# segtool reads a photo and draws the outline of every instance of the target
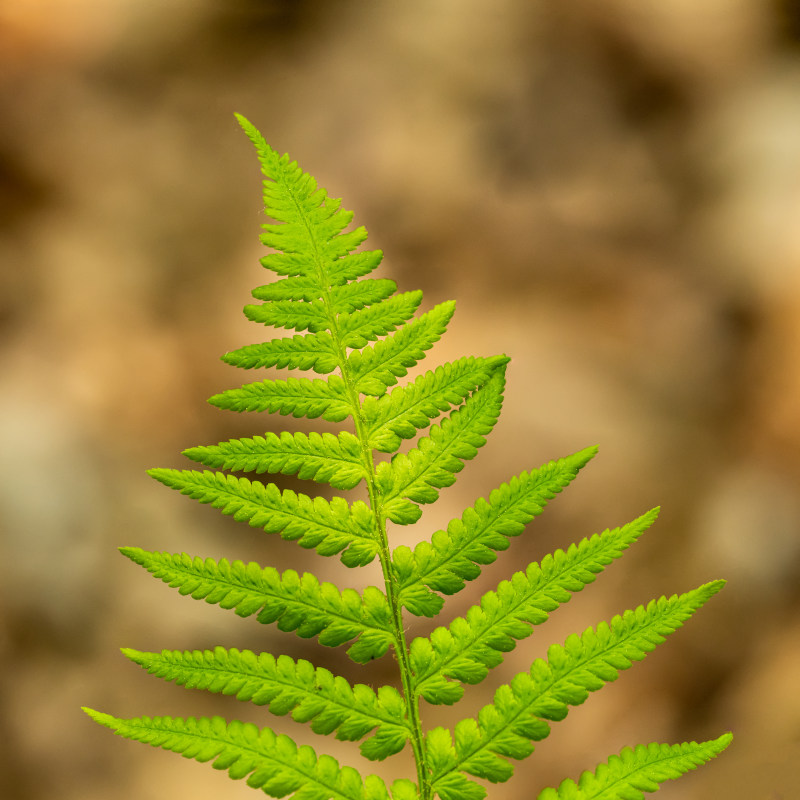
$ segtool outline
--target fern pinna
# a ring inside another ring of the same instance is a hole
[[[368,235],[362,226],[346,232],[352,217],[289,158],[277,154],[246,119],[238,118],[262,162],[266,211],[276,224],[264,224],[263,243],[276,251],[261,261],[280,278],[255,289],[244,314],[255,322],[299,332],[226,353],[225,362],[246,369],[274,367],[315,372],[328,378],[292,377],[262,380],[214,395],[209,402],[222,409],[268,412],[350,424],[339,433],[272,433],[188,449],[184,455],[212,470],[153,469],[150,474],[161,483],[237,519],[357,568],[379,559],[384,586],[342,590],[310,573],[124,547],[123,554],[180,592],[331,646],[347,645],[349,657],[360,664],[393,652],[399,668],[399,687],[355,684],[305,660],[232,649],[122,653],[150,673],[182,685],[235,696],[309,724],[314,733],[360,742],[362,756],[378,761],[411,746],[417,777],[385,784],[266,727],[218,718],[140,717],[126,720],[87,709],[88,715],[120,735],[208,762],[274,797],[317,800],[481,800],[487,790],[472,778],[498,783],[513,776],[512,759],[525,759],[571,709],[650,652],[723,586],[722,580],[627,611],[555,646],[495,692],[494,701],[453,727],[423,728],[419,704],[456,704],[467,684],[478,684],[524,638],[621,555],[655,521],[657,510],[546,556],[502,582],[466,612],[425,636],[407,639],[408,615],[437,617],[445,596],[457,593],[478,576],[595,454],[592,447],[511,478],[417,547],[390,547],[387,522],[401,527],[418,521],[422,504],[432,503],[482,445],[499,417],[508,357],[464,357],[398,384],[444,333],[455,306],[447,301],[416,317],[421,291],[397,293],[394,281],[367,277],[382,260],[379,250],[357,250]],[[577,780],[542,790],[538,800],[633,799],[711,759],[730,743],[728,734],[704,743],[650,744],[624,750]],[[347,491],[364,483],[367,501],[314,497],[222,471],[289,474]],[[426,429],[409,450],[400,447]]]

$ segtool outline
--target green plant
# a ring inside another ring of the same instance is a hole
[[[508,759],[524,759],[569,710],[655,648],[724,585],[716,580],[679,596],[655,600],[568,638],[496,691],[494,702],[450,729],[423,729],[418,702],[453,704],[463,696],[463,684],[478,684],[531,630],[623,553],[656,520],[657,508],[631,522],[556,551],[499,584],[463,615],[408,643],[404,614],[436,617],[446,595],[456,594],[502,551],[597,452],[593,447],[510,479],[418,546],[390,548],[387,521],[403,527],[420,519],[420,504],[432,503],[482,445],[500,413],[507,357],[466,357],[439,367],[403,385],[396,385],[443,334],[455,306],[448,301],[413,319],[422,292],[399,293],[391,280],[364,278],[381,262],[381,251],[354,251],[367,237],[363,227],[344,233],[353,218],[287,156],[279,157],[247,120],[238,117],[262,164],[266,210],[277,224],[264,224],[263,243],[277,250],[261,262],[283,278],[255,289],[244,314],[257,323],[308,332],[241,348],[222,357],[230,365],[312,370],[329,378],[267,379],[217,394],[209,401],[220,408],[352,422],[352,432],[267,434],[186,450],[188,458],[214,469],[294,475],[347,491],[364,482],[368,501],[312,497],[220,471],[152,469],[154,479],[226,514],[357,568],[379,559],[385,587],[356,592],[289,570],[124,547],[122,553],[180,592],[334,647],[351,642],[347,654],[358,664],[395,652],[401,689],[354,684],[306,661],[230,649],[122,653],[152,674],[182,685],[235,696],[309,724],[314,732],[356,742],[367,759],[383,759],[411,745],[416,765],[416,783],[402,778],[390,786],[394,800],[480,800],[487,791],[471,778],[507,781],[514,770]],[[86,709],[91,718],[124,736],[204,761],[278,798],[293,794],[296,800],[382,800],[390,795],[382,779],[360,773],[268,729],[219,718],[118,718]],[[635,799],[721,753],[732,737],[728,733],[713,741],[675,745],[655,744],[627,749],[590,773],[541,792],[539,800]],[[430,425],[428,432],[403,453],[400,445]]]

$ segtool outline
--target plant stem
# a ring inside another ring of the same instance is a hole
[[[395,640],[395,651],[400,671],[403,693],[406,703],[411,731],[411,743],[415,759],[420,800],[428,800],[430,796],[430,784],[426,767],[424,739],[419,712],[419,701],[412,685],[412,673],[408,648],[403,624],[402,609],[399,599],[399,587],[393,573],[385,518],[381,509],[380,494],[376,486],[374,454],[368,443],[366,428],[359,398],[343,359],[342,375],[355,412],[354,417],[356,435],[361,445],[362,457],[367,473],[366,480],[370,504],[374,517],[379,540],[379,555],[387,598],[391,609]]]
[[[359,396],[348,366],[346,350],[339,332],[336,313],[333,305],[325,262],[319,250],[313,226],[309,223],[300,203],[296,203],[296,210],[304,222],[315,251],[314,261],[328,317],[330,333],[335,343],[342,377],[345,383],[353,413],[355,432],[360,444],[362,459],[366,472],[366,481],[370,504],[374,517],[379,546],[379,556],[394,629],[395,651],[400,671],[403,694],[406,703],[417,776],[418,791],[420,800],[430,800],[432,794],[425,753],[425,744],[419,712],[419,700],[412,684],[412,672],[408,647],[403,626],[402,610],[399,598],[399,587],[393,573],[385,517],[382,512],[380,493],[376,485],[374,454],[369,444],[366,425]]]

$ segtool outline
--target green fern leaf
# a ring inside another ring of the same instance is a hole
[[[541,740],[549,734],[548,720],[559,721],[566,717],[570,706],[582,704],[592,692],[615,680],[621,671],[630,667],[634,661],[640,661],[670,634],[682,626],[685,621],[724,585],[724,581],[714,581],[682,595],[651,601],[647,607],[640,606],[578,635],[569,636],[564,645],[551,645],[547,659],[536,659],[529,671],[517,674],[509,684],[502,685],[496,690],[494,703],[480,709],[476,728],[475,719],[462,720],[456,727],[456,745],[459,741],[459,727],[478,736],[468,735],[469,745],[457,750],[457,770],[480,777],[487,777],[487,762],[492,764],[492,753],[502,765],[502,756],[522,760],[534,750],[531,742]],[[503,768],[496,765],[494,775]],[[509,778],[512,770],[506,767]]]
[[[165,749],[202,762],[212,761],[213,768],[227,771],[231,778],[237,780],[247,777],[247,785],[276,798],[292,795],[295,800],[388,800],[389,794],[383,781],[375,775],[363,779],[352,767],[341,767],[332,757],[325,755],[318,756],[312,748],[306,745],[298,747],[289,736],[276,734],[268,728],[258,728],[253,724],[236,721],[227,722],[219,717],[207,718],[147,717],[121,719],[84,707],[85,712],[95,721],[111,729],[122,737]],[[401,786],[402,796],[408,797],[408,786]]]
[[[376,484],[382,495],[381,511],[394,522],[401,524],[416,520],[421,513],[414,503],[432,503],[438,498],[438,489],[455,483],[455,474],[463,468],[463,461],[474,458],[497,420],[502,402],[505,364],[497,367],[491,379],[472,394],[463,406],[455,411],[439,425],[432,426],[428,437],[421,438],[417,447],[404,454],[399,454],[390,462],[381,462],[376,471]]]
[[[245,385],[240,388],[225,391],[209,398],[209,403],[219,408],[238,412],[247,411],[268,412],[312,419],[321,417],[332,422],[340,422],[353,415],[353,408],[342,379],[337,375],[331,375],[326,379],[289,378],[285,380],[265,380]]]
[[[304,285],[314,285],[319,292],[315,297],[324,296],[324,289],[313,269],[314,262],[309,260],[306,255],[296,255],[288,253],[271,254],[260,259],[262,266],[275,272],[279,275],[289,275],[288,280],[296,280],[298,289]],[[331,287],[335,289],[370,273],[381,263],[383,254],[380,249],[350,253],[337,259],[333,273],[328,275]],[[263,288],[258,286],[257,292]]]
[[[266,367],[274,367],[307,370],[312,370],[321,374],[327,374],[340,365],[334,342],[329,333],[324,331],[316,334],[296,335],[289,338],[280,338],[257,344],[249,345],[227,353],[222,358],[227,364],[247,369]]]
[[[525,572],[516,572],[510,580],[501,582],[496,590],[484,594],[479,605],[472,606],[463,617],[457,617],[448,628],[436,628],[429,638],[417,638],[410,644],[411,663],[416,675],[416,690],[429,702],[453,702],[461,697],[464,691],[444,679],[450,678],[470,684],[481,682],[491,669],[503,662],[503,654],[514,649],[517,640],[530,636],[532,627],[545,622],[553,610],[570,600],[572,593],[580,591],[642,535],[656,518],[659,509],[655,509],[624,526],[603,532],[547,556],[539,563],[532,563]]]
[[[495,552],[508,548],[508,537],[519,535],[533,518],[542,512],[548,501],[569,484],[581,469],[598,451],[592,447],[529,472],[525,472],[491,492],[488,502],[481,498],[458,519],[452,520],[445,531],[436,531],[429,542],[422,542],[412,551],[403,545],[393,551],[394,571],[401,585],[400,600],[411,613],[437,614],[443,602],[424,587],[446,594],[453,594],[464,588],[464,581],[476,579],[480,573],[480,565],[490,564],[496,559]]]
[[[261,241],[275,250],[260,261],[272,273],[243,311],[250,320],[292,333],[225,353],[222,360],[234,366],[312,371],[325,376],[261,380],[213,395],[210,404],[234,411],[262,411],[352,425],[339,433],[271,433],[189,448],[184,455],[213,469],[294,475],[348,491],[363,481],[366,502],[313,497],[223,472],[159,469],[149,471],[159,482],[225,514],[355,567],[379,560],[383,588],[340,589],[309,574],[248,563],[122,548],[123,554],[181,593],[330,646],[347,645],[349,658],[363,664],[393,649],[401,689],[354,684],[302,659],[231,649],[144,652],[126,648],[125,655],[152,674],[180,685],[232,696],[308,724],[313,732],[359,743],[363,756],[380,760],[411,746],[417,783],[402,779],[391,784],[391,800],[482,800],[487,791],[475,779],[502,782],[512,777],[512,759],[524,759],[568,711],[651,651],[722,587],[722,580],[634,609],[549,648],[530,668],[496,690],[493,702],[451,729],[422,727],[419,702],[452,703],[463,697],[463,684],[477,684],[523,639],[623,553],[655,519],[656,511],[544,557],[488,592],[462,616],[408,643],[406,613],[436,617],[446,596],[462,590],[570,482],[597,451],[593,447],[512,478],[416,547],[391,547],[387,522],[411,524],[477,453],[496,423],[502,405],[507,356],[467,357],[439,366],[401,386],[397,384],[444,334],[456,306],[446,301],[415,318],[423,293],[399,290],[392,280],[368,277],[383,259],[381,250],[360,250],[368,235],[364,227],[351,227],[353,215],[287,156],[277,154],[246,119],[236,116],[259,154],[268,224],[262,225]],[[270,795],[301,800],[390,800],[386,784],[270,731],[236,721],[164,717],[120,719],[86,709],[92,718],[123,736],[208,762]],[[592,773],[543,792],[539,800],[633,800],[722,751],[729,736],[713,743],[641,746],[614,756]]]
[[[313,498],[288,490],[282,491],[276,486],[220,473],[158,468],[150,470],[148,474],[163,484],[205,504],[210,504],[225,514],[288,540],[295,540],[303,547],[316,549],[321,555],[328,556],[340,553],[342,561],[348,566],[361,566],[371,562],[379,550],[373,513],[365,503],[357,501],[350,505],[341,497],[333,497],[329,502],[320,497]]]
[[[539,793],[537,800],[643,800],[645,792],[655,792],[664,781],[677,778],[714,758],[727,748],[733,737],[728,732],[716,739],[700,743],[692,742],[673,745],[654,743],[624,749],[619,755],[612,755],[607,762],[599,765],[594,772],[584,772],[576,783],[569,779],[562,782],[558,789],[548,788]]]
[[[290,277],[271,282],[253,289],[251,295],[256,299],[267,301],[286,301],[286,300],[311,302],[322,299],[324,295],[324,291],[316,279],[305,277]]]
[[[368,278],[330,287],[327,294],[332,312],[339,314],[353,312],[391,296],[398,288],[393,280]],[[311,302],[322,299],[326,296],[325,288],[320,286],[319,281],[314,278],[295,277],[278,280],[255,288],[252,292],[253,298],[268,301],[290,300]]]
[[[252,304],[246,305],[243,310],[246,317],[252,321],[270,326],[301,331],[308,330],[313,333],[331,329],[331,320],[324,302],[316,300],[310,302],[303,301],[285,300],[287,301],[274,301],[258,305]]]
[[[414,366],[443,334],[455,308],[454,302],[450,301],[438,305],[430,311],[404,326],[397,332],[360,351],[353,351],[347,358],[347,368],[353,378],[355,390],[364,394],[378,396],[384,393],[387,387],[394,385],[399,377],[406,375],[409,368]]]
[[[293,433],[283,432],[279,435],[268,431],[263,437],[233,439],[215,446],[198,446],[186,450],[182,453],[192,460],[210,467],[241,471],[280,473],[327,483],[338,489],[352,489],[366,476],[359,439],[344,430],[338,436],[328,433]]]
[[[213,650],[197,651],[163,651],[159,653],[148,653],[126,648],[122,650],[124,655],[147,670],[151,674],[187,687],[234,696],[239,700],[267,706],[274,715],[290,714],[296,722],[309,722],[314,733],[326,735],[335,732],[338,740],[357,741],[376,729],[376,734],[361,745],[362,754],[375,761],[401,751],[410,736],[405,702],[397,690],[389,686],[381,686],[377,693],[363,684],[350,685],[345,679],[302,659],[296,661],[284,654],[277,658],[267,653],[254,654],[250,651],[217,647]]]
[[[412,438],[418,430],[428,426],[430,421],[454,406],[460,405],[472,391],[483,386],[497,368],[508,361],[506,356],[491,358],[466,357],[443,365],[418,377],[414,382],[396,388],[389,393],[378,398],[366,397],[362,406],[362,411],[368,426],[368,439],[371,447],[384,452],[395,452],[400,446],[402,439]]]
[[[363,663],[383,655],[394,641],[389,607],[384,594],[374,587],[367,587],[362,595],[351,589],[340,590],[331,583],[321,582],[308,572],[300,575],[292,569],[281,574],[276,569],[249,562],[193,558],[187,555],[152,552],[133,547],[122,547],[120,552],[181,593],[234,611],[238,615],[244,617],[256,614],[259,622],[266,624],[275,622],[281,631],[294,631],[302,638],[317,637],[321,645],[338,646],[359,637],[347,652],[353,660]]]

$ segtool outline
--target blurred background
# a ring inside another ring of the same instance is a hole
[[[253,790],[193,761],[116,739],[78,711],[85,704],[119,716],[217,714],[266,723],[358,767],[394,779],[410,768],[407,755],[374,766],[360,760],[356,747],[314,737],[306,728],[227,698],[194,693],[152,678],[120,655],[118,649],[204,648],[220,644],[322,660],[354,681],[393,682],[391,659],[361,669],[312,643],[181,597],[118,555],[116,546],[131,545],[303,569],[355,588],[376,581],[375,570],[352,571],[171,493],[143,474],[152,466],[189,467],[179,452],[188,446],[303,424],[279,417],[238,416],[209,407],[206,397],[257,377],[225,366],[218,355],[267,336],[239,313],[253,287],[266,280],[259,265],[260,181],[254,153],[232,118],[242,112],[355,213],[386,256],[382,270],[404,290],[425,289],[425,307],[457,297],[457,316],[425,366],[469,354],[510,354],[505,412],[486,446],[412,532],[396,529],[394,543],[414,544],[512,475],[595,443],[601,453],[483,576],[444,608],[448,621],[512,571],[554,549],[662,505],[661,519],[625,558],[520,645],[483,686],[470,688],[458,711],[424,707],[426,725],[449,724],[489,701],[493,686],[522,670],[551,643],[637,604],[724,576],[730,585],[664,647],[573,712],[489,798],[525,798],[633,743],[710,738],[732,729],[736,742],[718,761],[661,789],[663,800],[784,800],[800,796],[800,256],[800,4],[795,0],[503,0],[332,2],[258,0],[5,0],[0,3],[0,410],[0,740],[0,796],[13,800],[135,800],[248,798]]]

